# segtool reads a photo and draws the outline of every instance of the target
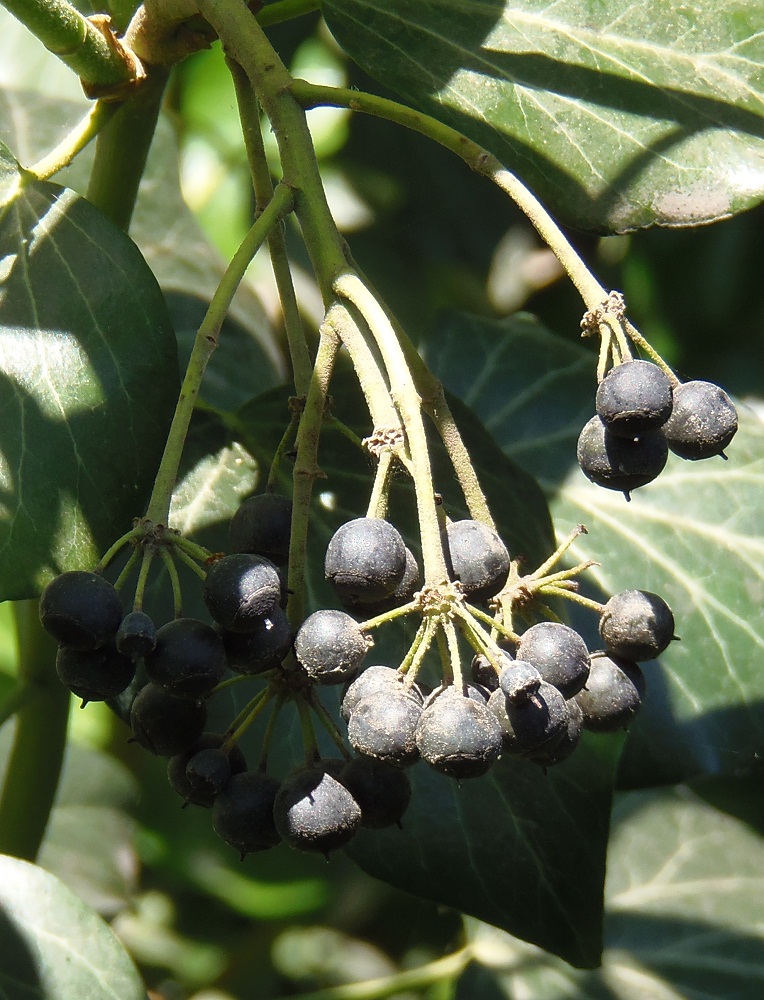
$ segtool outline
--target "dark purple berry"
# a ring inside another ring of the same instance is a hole
[[[472,520],[460,520],[447,524],[447,555],[453,577],[460,582],[463,590],[469,600],[481,602],[497,594],[506,583],[510,566],[510,557],[506,547],[495,531],[480,522]]]
[[[332,537],[327,548],[325,560],[325,575],[332,584],[341,600],[352,605],[366,605],[385,600],[391,596],[404,577],[406,566],[406,549],[399,532],[386,520],[375,518],[358,518],[342,524]]]
[[[58,576],[47,585],[40,598],[39,613],[42,626],[56,641],[74,649],[91,650],[103,645],[115,636],[122,620],[122,608],[119,595],[112,585],[100,575],[91,572],[75,570],[66,572]]]
[[[196,699],[203,698],[220,682],[226,667],[225,652],[222,639],[210,625],[194,618],[181,618],[167,623],[158,630],[154,649],[145,655],[144,662],[149,679],[177,697]]]
[[[650,361],[636,360],[626,362],[611,369],[598,386],[596,397],[596,407],[598,415],[610,433],[619,437],[632,438],[647,431],[656,429],[665,424],[672,411],[672,384],[667,375],[656,365]]]
[[[691,381],[674,388],[674,407],[671,416],[662,429],[671,450],[684,459],[699,460],[722,454],[736,433],[738,425],[737,411],[729,396],[717,385],[704,381]]]
[[[223,627],[235,632],[246,632],[257,628],[261,618],[270,616],[280,604],[282,593],[281,580],[276,565],[261,556],[244,553],[235,553],[217,560],[208,571],[203,590],[203,599],[212,618]]]
[[[298,631],[295,641],[295,652],[298,660],[311,678],[322,684],[340,684],[355,675],[372,642],[350,615],[338,610],[324,609],[314,613],[307,618]]]
[[[654,659],[666,649],[673,638],[675,624],[673,614],[664,600],[654,593],[638,590],[628,590],[615,595],[605,604],[601,613],[599,631],[608,652],[619,658],[634,661],[643,661]]]
[[[291,527],[292,501],[285,497],[274,493],[263,493],[248,498],[243,501],[231,520],[229,530],[231,552],[256,554],[265,557],[277,565],[288,562]]]

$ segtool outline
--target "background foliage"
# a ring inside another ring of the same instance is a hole
[[[760,12],[757,5],[687,7],[669,24],[661,8],[609,4],[597,22],[584,19],[576,5],[519,4],[502,20],[503,3],[465,4],[330,0],[323,8],[332,36],[316,14],[273,29],[272,40],[292,70],[312,80],[399,93],[475,137],[515,167],[576,229],[571,236],[606,286],[624,289],[633,320],[682,376],[717,380],[741,401],[741,429],[727,463],[671,464],[663,477],[626,504],[586,483],[575,465],[575,436],[592,411],[595,355],[578,337],[579,301],[525,221],[499,193],[425,138],[336,109],[311,112],[310,119],[333,210],[358,259],[456,399],[494,508],[514,551],[549,551],[549,510],[559,536],[581,520],[590,528],[572,554],[603,562],[589,578],[592,595],[637,586],[663,593],[674,609],[683,639],[647,668],[650,696],[619,757],[619,739],[594,740],[544,782],[522,764],[463,789],[416,770],[416,808],[403,829],[359,839],[350,853],[327,864],[282,848],[240,864],[212,834],[207,813],[179,809],[159,762],[127,745],[124,724],[99,705],[75,714],[68,763],[38,869],[7,860],[0,903],[45,891],[52,905],[0,926],[0,968],[12,996],[31,981],[41,996],[101,996],[86,976],[93,963],[114,969],[113,996],[141,996],[141,981],[91,910],[108,918],[149,985],[165,997],[271,997],[393,973],[440,957],[466,938],[478,959],[465,973],[426,986],[428,997],[654,998],[668,995],[758,998],[764,969],[761,760],[764,749],[764,683],[761,678],[764,439],[760,399],[764,319],[762,195]],[[162,287],[183,362],[209,295],[252,218],[253,206],[233,91],[218,48],[179,65],[152,150],[130,234]],[[212,547],[222,547],[226,522],[242,496],[258,486],[285,424],[287,367],[272,277],[259,259],[237,295],[194,422],[174,509],[182,528]],[[21,163],[32,163],[77,121],[86,106],[76,80],[5,14],[0,14],[0,136]],[[313,563],[338,521],[359,511],[358,482],[368,471],[339,434],[327,433],[321,461],[330,478],[317,510]],[[161,428],[176,384],[163,303],[150,327],[167,369],[154,411],[141,394],[135,415]],[[603,967],[584,972],[505,933],[531,938],[578,966],[597,963],[590,936],[602,919],[598,895],[614,778],[616,803],[608,852]],[[86,937],[94,949],[40,977],[35,957],[52,921],[76,950]],[[288,234],[304,317],[315,328],[322,308],[296,233]],[[27,596],[49,571],[34,554],[24,576],[6,563],[3,598]],[[595,231],[704,221],[749,210],[707,228],[600,236]],[[0,692],[10,688],[17,661],[10,617],[4,613]],[[351,425],[360,414],[349,379],[332,386],[338,411]],[[90,164],[87,151],[58,181],[83,194]],[[99,469],[93,493],[114,499],[110,465],[83,457],[83,467]],[[310,600],[321,602],[325,586],[319,572],[310,581]],[[402,484],[392,508],[405,524],[406,492]],[[107,543],[96,530],[74,557]],[[129,521],[132,500],[102,516]],[[31,401],[3,407],[14,424]],[[378,652],[394,662],[402,636]],[[283,737],[285,759],[297,727]],[[5,229],[2,257],[14,251]]]

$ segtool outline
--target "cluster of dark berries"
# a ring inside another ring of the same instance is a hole
[[[283,840],[297,849],[327,853],[346,844],[360,826],[378,828],[399,822],[411,795],[407,776],[398,769],[368,758],[319,759],[317,752],[281,782],[266,772],[266,748],[256,769],[250,769],[237,742],[236,720],[227,734],[207,730],[207,703],[224,677],[256,675],[266,681],[274,701],[300,698],[314,705],[313,685],[340,683],[355,675],[371,642],[351,616],[341,611],[320,611],[307,618],[295,638],[284,610],[286,595],[280,567],[288,560],[291,502],[274,494],[262,494],[245,500],[230,523],[231,553],[209,563],[202,596],[213,623],[180,616],[158,628],[142,609],[124,615],[119,591],[98,572],[66,571],[50,583],[40,598],[40,622],[59,644],[57,671],[62,682],[84,702],[111,699],[128,689],[141,663],[146,679],[131,702],[130,721],[134,740],[152,754],[168,758],[168,782],[185,804],[211,808],[214,830],[243,855],[275,846]],[[295,648],[297,662],[284,663]],[[257,695],[250,704],[256,714]]]
[[[516,642],[504,641],[496,656],[479,652],[472,660],[472,679],[457,678],[432,690],[419,684],[410,663],[402,670],[376,663],[353,678],[365,653],[363,630],[341,611],[319,611],[303,625],[306,635],[321,634],[321,650],[312,656],[297,643],[298,658],[312,675],[329,683],[351,680],[341,703],[350,743],[357,754],[400,769],[422,760],[447,775],[458,779],[482,776],[502,754],[521,755],[546,767],[566,759],[574,750],[583,728],[607,733],[626,726],[636,714],[644,693],[644,680],[637,662],[657,657],[673,638],[674,620],[663,599],[643,591],[629,591],[615,596],[601,609],[600,632],[606,650],[591,655],[579,633],[561,623],[543,622],[529,628]],[[402,595],[399,589],[410,557],[397,530],[383,519],[359,518],[344,524],[329,542],[325,564],[326,575],[349,610],[371,614],[411,599],[409,591]],[[484,603],[502,590],[508,578],[511,557],[494,531],[473,520],[448,523],[444,545],[450,572],[469,601]]]
[[[687,460],[699,460],[723,454],[736,432],[738,424],[736,410],[728,395],[717,385],[704,381],[692,381],[676,385],[661,368],[649,361],[636,360],[623,363],[611,369],[600,382],[596,396],[597,415],[587,422],[578,439],[577,454],[579,465],[587,477],[597,485],[624,492],[628,498],[631,491],[654,480],[665,467],[669,450]]]

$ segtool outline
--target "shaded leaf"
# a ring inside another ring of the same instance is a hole
[[[410,102],[484,145],[521,176],[566,221],[601,231],[623,231],[653,225],[695,225],[728,216],[758,203],[764,195],[764,42],[761,7],[752,0],[730,9],[707,0],[670,10],[657,2],[636,4],[621,0],[592,7],[568,0],[552,5],[536,2],[437,0],[424,4],[415,0],[327,0],[321,5],[328,23],[343,48],[371,75]]]
[[[598,559],[603,565],[586,576],[597,584],[594,597],[636,587],[660,593],[673,609],[681,642],[673,642],[657,663],[646,664],[649,696],[630,732],[622,765],[621,780],[627,787],[680,781],[698,774],[732,772],[751,764],[764,750],[764,677],[759,667],[764,639],[764,527],[760,500],[764,477],[764,425],[750,407],[740,406],[741,429],[729,448],[729,461],[684,462],[672,456],[664,473],[626,503],[621,495],[590,484],[575,465],[575,439],[594,408],[594,354],[555,337],[526,315],[499,323],[453,315],[432,342],[431,362],[445,384],[473,405],[507,455],[538,476],[551,498],[552,510],[561,536],[581,521],[590,532],[575,543],[572,557]],[[600,645],[594,617],[586,612],[574,618],[592,646]]]
[[[109,926],[88,906],[51,874],[27,862],[0,855],[0,953],[3,957],[0,972],[0,987],[7,996],[46,999],[53,997],[86,997],[91,1000],[145,1000],[146,991],[131,960]]]
[[[764,987],[764,843],[743,824],[711,809],[685,790],[623,795],[614,812],[614,831],[609,852],[606,897],[605,947],[602,970],[582,974],[553,958],[485,928],[475,931],[479,960],[494,971],[494,980],[506,997],[542,996],[547,1000],[661,1000],[667,997],[734,997],[738,1000],[758,1000]]]
[[[101,551],[144,510],[176,397],[177,373],[175,343],[162,294],[134,243],[92,206],[71,191],[51,184],[25,183],[14,189],[11,180],[0,197],[7,204],[0,220],[0,399],[5,418],[0,453],[0,547],[3,556],[0,586],[3,600],[34,596],[59,571],[95,564]]]
[[[576,966],[591,967],[599,963],[602,913],[602,891],[612,789],[618,742],[612,738],[586,740],[568,761],[544,772],[535,764],[504,758],[483,778],[458,784],[420,763],[411,770],[412,798],[400,828],[359,832],[346,851],[369,873],[408,891],[456,907],[549,950]]]

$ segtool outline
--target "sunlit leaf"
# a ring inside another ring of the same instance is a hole
[[[694,225],[729,216],[759,202],[764,195],[764,15],[756,0],[738,3],[732,8],[706,0],[679,7],[653,2],[635,4],[625,0],[592,6],[568,0],[553,5],[535,0],[484,0],[479,4],[466,0],[327,0],[321,5],[329,26],[343,47],[368,73],[412,103],[486,146],[569,222],[599,230],[622,231],[652,225]]]

